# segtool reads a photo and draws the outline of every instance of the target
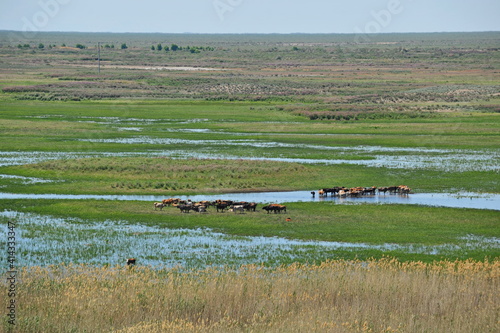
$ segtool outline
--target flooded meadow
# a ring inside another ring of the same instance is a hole
[[[436,255],[449,255],[482,249],[500,250],[500,238],[469,235],[458,239],[456,244],[429,245],[417,244],[381,244],[377,245],[361,243],[293,240],[280,237],[267,237],[233,236],[214,231],[208,228],[198,229],[169,229],[136,224],[129,224],[125,221],[114,221],[96,222],[74,218],[60,218],[51,216],[5,210],[0,213],[1,218],[17,221],[17,243],[20,250],[16,259],[19,266],[47,266],[56,263],[66,263],[100,265],[123,265],[127,257],[137,258],[138,264],[159,267],[182,267],[188,269],[195,269],[210,266],[240,266],[246,264],[261,264],[274,267],[293,262],[312,263],[339,258],[339,253],[361,253],[368,250],[383,253],[406,253]],[[7,224],[2,224],[2,232],[7,232]]]

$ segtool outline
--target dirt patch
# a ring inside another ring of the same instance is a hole
[[[129,69],[136,70],[159,71],[163,71],[161,70],[170,71],[225,71],[229,69],[213,68],[203,67],[181,66],[155,66],[133,65],[110,65],[101,63],[101,69]],[[73,66],[84,67],[96,67],[96,65],[76,64]]]

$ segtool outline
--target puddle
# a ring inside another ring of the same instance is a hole
[[[141,126],[155,124],[166,124],[170,123],[175,124],[189,124],[198,123],[209,122],[209,119],[202,119],[198,118],[188,119],[172,119],[142,118],[133,118],[111,117],[80,116],[76,118],[76,122],[82,123],[86,123],[106,125],[130,125]],[[24,118],[30,119],[34,118],[43,119],[62,118],[66,116],[62,115],[42,115],[40,116],[27,116]],[[217,132],[214,131],[214,133],[225,133],[221,131]],[[235,134],[250,135],[243,133],[237,133]],[[228,132],[227,134],[232,134]]]
[[[435,246],[427,246],[416,244],[403,245],[393,244],[371,245],[359,243],[290,240],[277,237],[252,237],[232,236],[205,229],[190,230],[186,229],[164,229],[140,225],[129,225],[121,222],[109,221],[98,223],[71,218],[66,219],[9,211],[0,212],[0,216],[16,221],[16,241],[18,250],[16,260],[17,266],[49,265],[63,262],[109,265],[124,264],[125,258],[136,257],[140,265],[162,266],[171,267],[180,265],[186,268],[196,268],[210,266],[257,264],[265,263],[274,266],[299,260],[303,262],[322,261],[336,257],[336,251],[359,251],[364,249],[442,255],[460,251],[474,250],[486,247],[494,249],[500,248],[500,238],[487,238],[470,235],[461,239],[463,242],[459,245],[448,244]],[[0,228],[6,234],[7,225],[3,222]]]
[[[55,182],[54,180],[37,178],[35,177],[27,177],[14,175],[0,174],[0,179],[11,179],[17,182],[19,182],[23,184],[29,184],[44,183],[48,183]]]

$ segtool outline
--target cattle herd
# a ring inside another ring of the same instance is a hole
[[[373,195],[377,193],[382,193],[385,195],[387,191],[391,194],[395,194],[406,195],[410,194],[411,190],[412,189],[405,185],[398,185],[400,186],[378,187],[378,188],[374,186],[370,187],[354,187],[350,188],[342,187],[323,188],[318,191],[318,195],[321,197],[327,197],[329,192],[332,196],[347,197],[347,196],[354,197],[358,197],[364,195]],[[315,192],[310,192],[314,197]]]
[[[236,213],[243,213],[246,211],[251,211],[255,212],[257,207],[257,203],[253,202],[237,201],[225,200],[205,201],[193,202],[190,200],[182,200],[178,198],[163,199],[162,202],[155,202],[153,206],[155,210],[160,209],[161,211],[164,207],[169,206],[175,207],[179,209],[181,213],[188,213],[191,211],[202,213],[206,213],[210,207],[214,207],[217,212],[223,212],[227,210]],[[269,213],[277,213],[286,212],[286,206],[278,204],[269,204],[261,208]]]
[[[242,214],[246,211],[251,211],[255,212],[257,207],[257,203],[253,202],[222,200],[193,202],[190,200],[182,200],[178,198],[171,198],[153,203],[154,210],[161,210],[165,207],[170,206],[178,208],[181,213],[188,213],[192,211],[200,213],[207,213],[207,210],[211,207],[215,208],[216,212],[221,212],[228,211]],[[385,195],[386,193],[393,194],[407,195],[412,191],[407,185],[398,185],[400,186],[378,187],[355,187],[351,188],[341,187],[323,188],[318,191],[319,197],[327,197],[328,195],[342,197],[357,197],[365,195],[375,195],[377,192]],[[285,205],[277,204],[268,204],[261,208],[268,213],[281,213],[287,211]],[[316,192],[311,192],[314,198]]]

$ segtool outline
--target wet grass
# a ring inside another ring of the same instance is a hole
[[[49,150],[56,144],[63,150],[118,150],[155,149],[155,144],[131,145],[121,145],[95,141],[100,139],[127,138],[140,136],[158,139],[167,138],[171,139],[180,138],[195,140],[234,140],[237,133],[241,138],[287,143],[351,146],[356,145],[377,145],[399,147],[428,147],[464,149],[476,148],[498,148],[497,136],[500,131],[498,119],[499,113],[442,115],[432,120],[417,121],[381,119],[350,122],[312,122],[284,111],[272,104],[253,102],[233,102],[229,103],[205,101],[135,102],[109,101],[71,103],[13,102],[1,103],[0,113],[5,121],[1,126],[5,150],[18,148],[29,133],[33,139],[24,143],[24,149]],[[76,138],[94,140],[90,143]],[[130,126],[137,130],[129,131]]]
[[[385,255],[394,256],[402,260],[473,259],[494,258],[500,256],[498,245],[499,234],[497,226],[500,213],[496,211],[399,205],[337,205],[333,203],[288,203],[286,214],[268,214],[258,208],[256,212],[248,212],[244,214],[218,213],[212,207],[207,214],[182,213],[174,206],[155,211],[150,202],[89,200],[1,200],[3,209],[48,216],[46,222],[31,222],[29,217],[17,216],[18,223],[24,237],[34,242],[66,244],[74,243],[83,253],[70,258],[78,262],[115,263],[119,254],[116,250],[123,247],[119,253],[133,251],[132,255],[145,256],[151,249],[142,247],[151,242],[157,247],[170,237],[169,233],[179,229],[200,230],[209,230],[221,233],[231,241],[234,237],[280,237],[288,240],[351,243],[347,247],[323,244],[299,244],[270,256],[272,251],[264,246],[254,248],[253,252],[241,256],[240,261],[232,259],[231,245],[201,241],[210,248],[219,250],[206,252],[214,256],[205,259],[217,263],[262,262],[271,265],[282,263],[320,261],[330,258],[380,258]],[[171,263],[175,257],[175,251],[194,251],[186,249],[159,249],[148,259],[155,263]],[[183,254],[185,265],[200,266],[200,261]],[[50,257],[56,258],[62,254],[55,251]],[[116,243],[118,248],[111,250],[110,245]],[[51,220],[50,216],[60,220],[56,222]],[[495,241],[487,246],[488,239]],[[96,249],[101,255],[94,256]],[[204,235],[192,236],[199,239]]]
[[[202,36],[148,36],[114,35],[112,40],[130,38],[128,50],[104,50],[102,75],[95,74],[95,48],[80,50],[59,47],[63,43],[80,43],[81,34],[38,34],[47,44],[58,44],[49,50],[19,49],[9,33],[0,33],[0,74],[0,119],[1,161],[7,165],[0,168],[2,190],[19,193],[158,194],[166,197],[188,194],[275,190],[312,190],[334,186],[385,186],[405,184],[420,192],[452,192],[461,191],[500,193],[499,172],[500,126],[497,33],[467,34],[382,35],[373,37],[373,43],[352,43],[352,36]],[[479,227],[476,221],[491,221],[498,213],[423,207],[359,205],[342,207],[329,204],[294,204],[296,224],[284,224],[281,216],[247,215],[202,216],[164,212],[153,213],[141,203],[114,203],[94,201],[48,203],[40,201],[22,203],[1,200],[6,210],[12,204],[21,211],[79,217],[84,221],[111,220],[179,228],[207,227],[237,235],[272,235],[298,239],[322,239],[361,242],[408,242],[414,232],[421,245],[451,243],[468,233],[487,236],[492,225]],[[193,45],[215,44],[215,50],[198,54],[150,52],[151,39],[168,38],[180,45],[189,39]],[[162,66],[166,62],[173,66],[209,67],[223,69],[218,71],[151,71],[150,66]],[[456,256],[483,258],[485,253],[471,249]],[[382,254],[372,249],[356,252],[364,257]],[[253,158],[276,159],[272,161],[252,161]]]
[[[383,186],[405,184],[420,192],[500,192],[499,176],[500,122],[498,33],[374,35],[369,43],[353,43],[353,36],[290,35],[252,36],[151,35],[36,33],[38,38],[52,49],[18,49],[15,34],[0,31],[0,163],[0,190],[21,193],[157,194],[172,197],[183,194],[218,193],[269,190],[312,190],[333,186]],[[498,307],[499,211],[399,205],[337,204],[333,202],[289,203],[287,214],[267,214],[261,210],[240,214],[207,212],[183,214],[173,207],[154,212],[151,202],[90,200],[1,200],[0,205],[0,228],[5,235],[8,221],[16,221],[17,263],[22,284],[16,299],[19,311],[17,326],[21,331],[53,332],[236,331],[317,332],[477,332],[498,331]],[[127,42],[129,50],[103,49],[103,72],[96,76],[94,46],[81,50],[59,47],[81,43],[82,39]],[[165,40],[179,44],[214,46],[213,50],[196,54],[185,52],[152,52],[149,47]],[[147,69],[167,63],[171,66],[214,67],[220,71],[164,71]],[[298,163],[292,159],[345,160],[332,165],[318,161],[313,164]],[[137,257],[139,266],[124,270],[124,258]],[[251,161],[255,157],[289,161]]]
[[[43,181],[29,183],[21,178],[0,178],[5,191],[16,193],[104,194],[152,194],[170,196],[185,194],[300,190],[316,190],[323,188],[338,186],[354,187],[359,186],[389,186],[405,184],[417,192],[451,192],[462,191],[496,193],[500,192],[500,184],[497,179],[498,171],[480,170],[460,170],[443,172],[441,168],[434,169],[412,168],[388,168],[376,167],[376,162],[363,158],[368,166],[345,164],[308,164],[259,160],[250,160],[236,159],[232,160],[216,159],[178,159],[159,157],[124,157],[116,156],[57,160],[19,166],[0,167],[0,173],[26,177],[34,177]],[[434,161],[437,157],[429,156],[430,162]]]

